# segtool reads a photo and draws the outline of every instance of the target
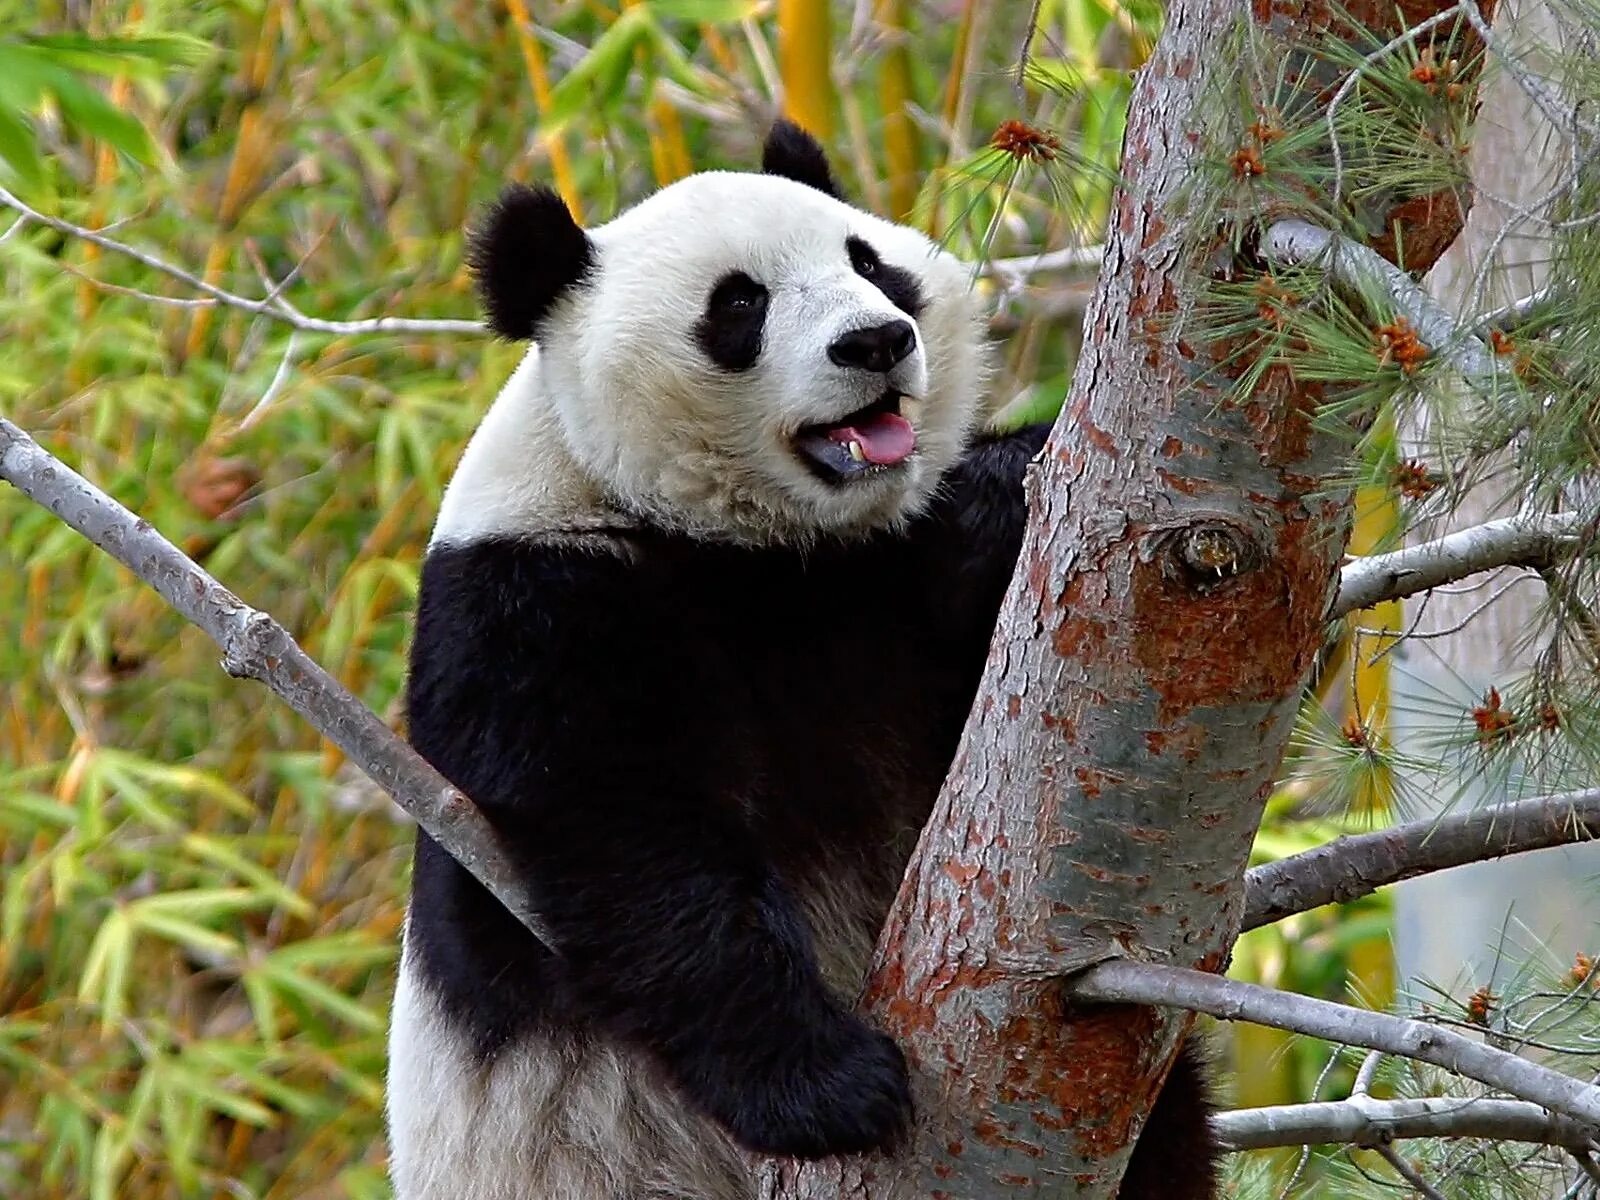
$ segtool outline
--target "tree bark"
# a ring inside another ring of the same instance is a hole
[[[1220,0],[1175,0],[1156,54],[1141,71],[1130,108],[1120,192],[1071,395],[1029,486],[1030,526],[959,753],[890,916],[864,1002],[871,1016],[904,1046],[916,1077],[919,1120],[911,1149],[897,1158],[768,1165],[763,1195],[791,1198],[910,1197],[963,1200],[1007,1194],[1114,1196],[1135,1137],[1191,1019],[1175,1009],[1067,1005],[1060,978],[1116,956],[1219,972],[1241,925],[1244,868],[1323,630],[1349,520],[1349,501],[1336,484],[1346,444],[1315,430],[1310,419],[1319,396],[1278,375],[1242,404],[1201,383],[1208,350],[1183,342],[1176,317],[1194,302],[1205,244],[1181,189],[1193,176],[1205,137],[1195,114],[1229,64],[1237,6]],[[1278,36],[1305,35],[1326,9],[1261,8]],[[1411,22],[1449,5],[1408,6]],[[1380,28],[1392,9],[1357,14]]]

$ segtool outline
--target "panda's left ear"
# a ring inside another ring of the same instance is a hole
[[[468,262],[492,332],[506,339],[519,340],[532,338],[544,317],[563,294],[583,281],[597,266],[594,246],[553,189],[512,184],[506,188],[469,235]]]
[[[763,146],[762,173],[787,178],[818,190],[836,199],[844,200],[834,180],[825,150],[814,138],[798,125],[784,118],[779,118],[772,126]]]

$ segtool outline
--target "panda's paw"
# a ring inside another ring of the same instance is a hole
[[[912,1114],[910,1084],[904,1057],[892,1040],[853,1017],[845,1017],[826,1037],[797,1039],[802,1051],[784,1055],[783,1065],[764,1079],[748,1078],[733,1112],[727,1114],[726,1124],[742,1146],[760,1153],[809,1159],[891,1149],[905,1136]]]

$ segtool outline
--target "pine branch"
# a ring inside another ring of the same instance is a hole
[[[1371,249],[1304,220],[1286,219],[1271,223],[1262,236],[1260,251],[1267,260],[1292,265],[1319,266],[1345,287],[1359,292],[1377,288],[1384,292],[1415,329],[1422,342],[1456,368],[1469,385],[1484,386],[1504,372],[1499,370],[1493,354],[1479,338],[1459,327],[1456,320],[1406,274]]]
[[[1563,548],[1580,538],[1594,520],[1575,513],[1529,514],[1492,521],[1393,552],[1354,559],[1342,568],[1337,595],[1329,614],[1332,620],[1388,600],[1399,599],[1485,571],[1513,565],[1539,569],[1550,564]]]
[[[549,948],[555,945],[523,893],[498,837],[479,809],[318,664],[270,616],[245,604],[147,523],[43,449],[21,429],[0,416],[0,476],[126,566],[223,649],[222,666],[230,675],[262,681],[329,739],[414,818],[423,829],[516,915]]]
[[[1447,868],[1600,837],[1600,790],[1596,789],[1528,799],[1449,816],[1421,820],[1370,833],[1341,838],[1312,850],[1249,870],[1243,928],[1249,930],[1328,903],[1347,903],[1395,882]]]
[[[387,317],[359,320],[329,320],[305,315],[279,294],[280,284],[260,299],[244,296],[213,285],[193,272],[97,231],[83,227],[36,210],[8,190],[0,186],[0,204],[20,213],[20,222],[34,222],[138,262],[203,294],[207,301],[180,301],[185,306],[211,302],[275,320],[302,331],[343,335],[382,334],[483,334],[487,331],[480,321],[453,319],[422,319]],[[155,303],[173,304],[173,298],[116,287]]]
[[[1198,970],[1117,959],[1098,964],[1064,981],[1068,997],[1081,1002],[1152,1005],[1206,1013],[1226,1021],[1244,1021],[1315,1037],[1343,1045],[1362,1046],[1436,1065],[1585,1123],[1600,1124],[1600,1088],[1429,1023],[1248,984]]]
[[[1600,1144],[1600,1125],[1551,1114],[1539,1105],[1523,1101],[1477,1097],[1436,1097],[1381,1100],[1354,1094],[1346,1100],[1264,1107],[1223,1113],[1212,1118],[1212,1128],[1224,1149],[1235,1152],[1279,1147],[1344,1143],[1362,1147],[1380,1146],[1401,1138],[1477,1138],[1551,1145],[1587,1150]]]

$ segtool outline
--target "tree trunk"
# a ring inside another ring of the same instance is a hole
[[[1176,318],[1194,303],[1213,230],[1195,228],[1197,207],[1182,192],[1202,154],[1227,157],[1198,127],[1199,102],[1237,69],[1236,5],[1216,0],[1175,0],[1156,54],[1139,74],[1125,139],[1124,176],[1071,396],[1029,487],[1031,523],[959,753],[888,921],[864,1003],[906,1050],[916,1075],[919,1121],[912,1150],[894,1159],[769,1164],[764,1196],[800,1197],[1114,1196],[1138,1128],[1191,1020],[1177,1010],[1070,1006],[1061,980],[1077,969],[1120,955],[1219,972],[1240,928],[1243,869],[1318,647],[1351,513],[1336,483],[1349,443],[1315,431],[1310,418],[1319,396],[1278,371],[1244,404],[1200,383],[1210,348],[1183,342]],[[1327,9],[1257,11],[1276,37],[1305,36]],[[1394,10],[1358,12],[1380,30]],[[1437,9],[1411,4],[1405,16],[1416,22]]]

